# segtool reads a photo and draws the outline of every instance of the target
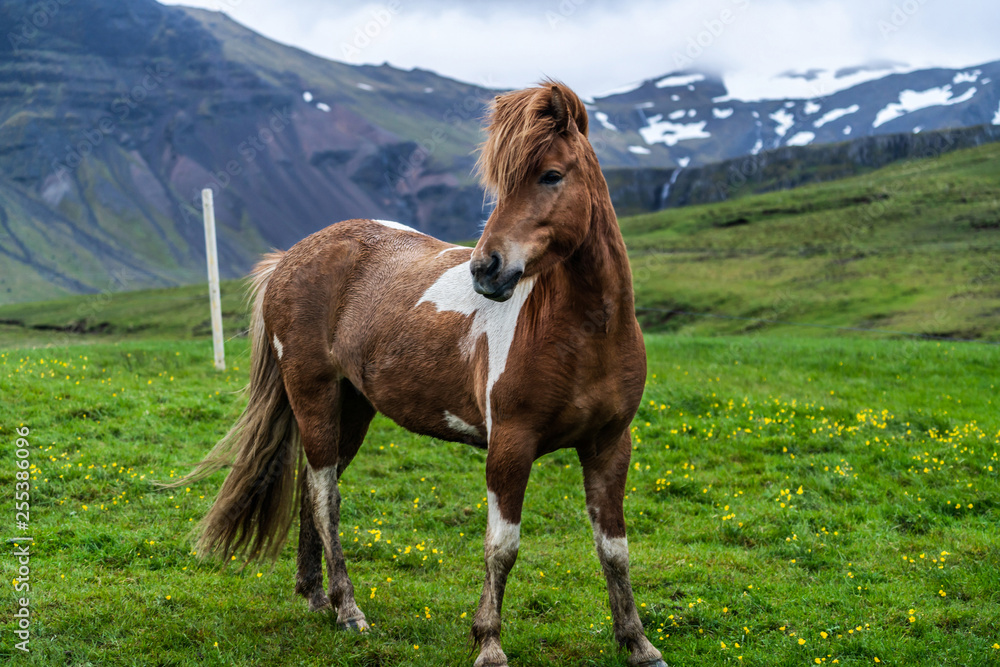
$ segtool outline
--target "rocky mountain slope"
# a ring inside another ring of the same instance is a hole
[[[286,247],[327,224],[350,217],[401,219],[447,239],[473,236],[482,217],[483,197],[470,176],[482,109],[494,92],[425,72],[338,64],[268,41],[217,13],[162,6],[152,0],[83,0],[57,4],[43,27],[21,31],[36,2],[9,0],[0,5],[0,34],[12,36],[0,43],[0,301],[27,300],[60,294],[189,282],[203,279],[204,245],[198,192],[206,186],[215,190],[221,268],[225,276],[243,275],[258,253],[270,247]]]

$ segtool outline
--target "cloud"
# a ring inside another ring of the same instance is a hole
[[[633,0],[612,3],[595,0],[563,0],[487,2],[388,0],[384,2],[300,0],[184,0],[184,4],[224,10],[238,21],[267,36],[328,58],[354,63],[389,63],[402,68],[420,67],[469,82],[496,87],[521,87],[549,75],[563,80],[587,95],[689,67],[724,71],[743,96],[768,88],[782,71],[843,68],[878,60],[904,61],[912,66],[966,66],[1000,58],[1000,14],[990,0],[953,0],[947,4],[921,0]],[[372,36],[358,49],[358,34]]]

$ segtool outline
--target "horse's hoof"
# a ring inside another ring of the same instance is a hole
[[[330,600],[325,594],[320,597],[309,599],[309,612],[320,612],[332,609],[332,605]]]
[[[370,631],[370,627],[363,616],[356,619],[350,619],[346,621],[338,623],[338,626],[342,629],[349,632],[356,632],[360,633]]]

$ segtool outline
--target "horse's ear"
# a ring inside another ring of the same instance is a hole
[[[583,135],[587,137],[588,127],[588,118],[586,110],[583,104],[575,94],[557,85],[551,85],[551,91],[550,106],[552,114],[556,122],[556,128],[560,133],[568,131],[574,127]]]

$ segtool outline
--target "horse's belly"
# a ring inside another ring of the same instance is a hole
[[[383,413],[403,428],[416,433],[445,440],[485,447],[487,433],[483,417],[475,401],[474,395],[462,387],[462,382],[455,379],[442,378],[404,371],[381,379],[376,376],[365,383],[364,393],[378,411]]]

